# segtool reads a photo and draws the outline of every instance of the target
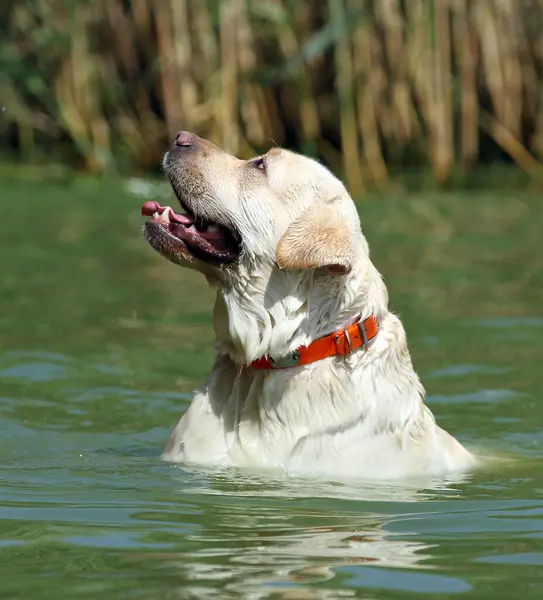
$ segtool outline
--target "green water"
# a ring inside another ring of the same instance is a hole
[[[375,263],[387,279],[393,308],[404,320],[414,361],[428,391],[428,401],[441,424],[470,446],[516,458],[512,465],[490,467],[462,481],[427,489],[405,486],[265,478],[251,473],[189,469],[162,463],[157,455],[187,402],[192,386],[206,374],[211,361],[210,292],[198,275],[174,267],[154,254],[140,238],[139,199],[115,185],[81,181],[60,187],[49,184],[2,184],[0,323],[0,598],[65,600],[71,598],[130,599],[224,598],[426,598],[441,597],[538,599],[543,597],[543,250],[543,201],[528,194],[427,195],[374,199],[359,206]]]

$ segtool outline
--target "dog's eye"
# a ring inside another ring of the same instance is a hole
[[[251,162],[251,166],[260,170],[265,171],[266,167],[265,162],[263,157],[258,157],[260,158],[255,159]]]

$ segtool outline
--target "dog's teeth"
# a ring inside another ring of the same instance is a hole
[[[214,224],[210,224],[207,228],[207,231],[210,232],[217,232],[219,231],[219,227],[217,224],[213,223]]]
[[[159,217],[159,213],[155,211],[152,216],[154,217],[152,218],[156,218],[155,219]]]
[[[169,223],[170,221],[169,215],[170,215],[171,208],[167,207],[166,207],[164,211],[159,215],[159,219],[160,221],[165,223]]]

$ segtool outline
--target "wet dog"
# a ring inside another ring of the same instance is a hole
[[[424,401],[424,390],[412,366],[403,325],[389,310],[386,286],[372,262],[355,205],[341,181],[317,161],[277,147],[249,161],[240,160],[189,132],[179,133],[164,159],[164,169],[182,208],[181,212],[146,201],[141,212],[151,218],[143,225],[147,243],[173,263],[200,271],[217,292],[213,315],[217,349],[211,373],[171,435],[163,455],[165,459],[200,464],[283,468],[292,473],[392,478],[463,471],[474,465],[475,457],[438,425]]]

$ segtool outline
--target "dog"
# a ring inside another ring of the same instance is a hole
[[[425,391],[413,368],[401,320],[388,310],[388,294],[381,275],[373,265],[354,202],[342,182],[316,160],[276,147],[251,160],[241,160],[186,130],[177,135],[163,161],[164,171],[183,210],[182,214],[151,200],[142,205],[142,214],[149,217],[142,229],[149,245],[173,263],[199,271],[217,291],[213,312],[213,324],[216,336],[214,364],[206,383],[194,393],[192,402],[171,434],[163,453],[164,460],[199,465],[284,469],[288,474],[387,479],[439,475],[470,470],[476,464],[476,457],[440,427],[424,401]]]

